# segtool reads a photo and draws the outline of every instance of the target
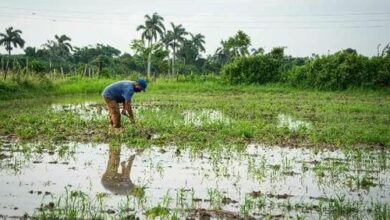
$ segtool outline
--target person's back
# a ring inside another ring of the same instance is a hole
[[[113,83],[105,88],[101,96],[106,97],[119,103],[123,103],[127,100],[131,100],[132,97],[134,93],[134,89],[133,87],[134,81],[130,81],[124,80],[125,81],[120,81]]]

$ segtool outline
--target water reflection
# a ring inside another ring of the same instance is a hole
[[[130,193],[135,186],[131,180],[130,175],[133,163],[136,155],[134,154],[132,155],[125,161],[120,162],[121,146],[117,145],[110,145],[109,148],[108,160],[106,169],[102,177],[101,182],[104,188],[117,195],[126,195]],[[118,172],[119,164],[121,165],[121,173]]]
[[[126,210],[132,210],[144,218],[146,210],[162,206],[170,209],[215,210],[227,212],[239,213],[243,210],[256,218],[260,218],[262,214],[278,216],[282,213],[305,216],[309,219],[320,219],[323,213],[334,211],[336,204],[341,208],[353,206],[353,212],[368,216],[375,206],[387,207],[390,196],[390,152],[375,150],[337,150],[298,148],[290,148],[252,144],[241,150],[235,150],[231,148],[221,148],[210,150],[201,150],[171,146],[163,148],[150,147],[143,150],[137,150],[118,145],[71,143],[48,149],[47,145],[30,143],[24,146],[20,143],[4,140],[0,146],[0,216],[21,216],[25,213],[32,214],[40,204],[44,196],[47,202],[54,201],[56,205],[59,198],[77,198],[67,197],[68,193],[84,191],[93,204],[95,195],[106,195],[109,191],[110,196],[104,197],[104,203],[110,210],[119,210],[118,206],[126,205]],[[74,152],[70,157],[61,156],[65,151]],[[17,166],[18,172],[12,172]],[[125,197],[116,195],[130,195]]]

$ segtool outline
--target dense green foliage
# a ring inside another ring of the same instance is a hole
[[[309,59],[305,60],[284,56],[282,48],[275,48],[271,53],[237,58],[227,64],[222,68],[221,72],[225,80],[234,83],[256,83],[261,84],[279,82],[301,87],[308,87],[326,90],[345,89],[352,87],[365,87],[390,86],[390,55],[386,53],[380,56],[369,58],[359,54],[355,51],[351,49],[340,51],[334,54],[321,56],[315,56]]]
[[[312,87],[322,89],[345,89],[349,87],[372,86],[390,86],[390,55],[369,58],[358,54],[354,51],[344,50],[331,55],[312,58],[304,66],[294,66],[286,75],[286,81],[291,84],[297,86]]]
[[[235,59],[230,63],[226,64],[222,69],[221,72],[226,81],[229,81],[233,83],[256,83],[263,84],[272,82],[276,82],[280,81],[282,71],[286,61],[285,57],[283,55],[283,48],[276,48],[269,53],[265,55],[257,55],[246,57],[240,57]]]

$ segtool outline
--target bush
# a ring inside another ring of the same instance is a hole
[[[283,62],[279,57],[275,57],[270,54],[265,55],[260,55],[245,57],[236,58],[231,62],[222,67],[221,74],[224,80],[233,83],[257,83],[262,84],[271,82],[275,82],[280,80],[281,70]]]
[[[388,87],[390,86],[390,55],[388,54],[385,56],[380,56],[372,58],[371,63],[372,77],[372,83],[377,86]]]
[[[109,77],[113,74],[112,73],[110,69],[105,67],[105,68],[102,69],[99,74],[100,77]]]
[[[352,87],[386,87],[390,86],[390,54],[387,53],[371,58],[358,54],[355,50],[351,49],[342,50],[331,55],[321,56],[315,56],[309,59],[288,57],[283,55],[283,48],[275,48],[271,52],[265,55],[260,55],[237,58],[222,67],[221,71],[224,81],[232,83],[256,83],[261,84],[275,82],[287,83],[294,86],[315,88],[323,90],[343,90]]]
[[[345,89],[350,87],[373,86],[385,86],[389,84],[390,74],[389,76],[390,61],[384,61],[388,58],[378,57],[370,59],[369,58],[358,54],[354,50],[348,49],[333,54],[319,57],[317,56],[313,58],[303,66],[295,66],[285,74],[286,81],[292,85],[304,87],[312,87],[324,90],[334,90]]]
[[[37,73],[40,73],[45,71],[45,67],[44,64],[37,60],[32,60],[30,64],[30,66],[31,70]]]

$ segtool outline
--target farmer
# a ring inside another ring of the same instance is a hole
[[[122,114],[126,115],[130,120],[132,124],[135,124],[135,121],[132,109],[131,103],[131,99],[134,93],[134,92],[138,92],[145,91],[147,84],[146,80],[142,79],[138,79],[137,81],[120,81],[113,83],[105,88],[102,94],[104,100],[107,106],[109,113],[110,128],[120,128],[121,124],[120,120],[121,116],[118,102],[119,103],[123,103],[123,107]]]

